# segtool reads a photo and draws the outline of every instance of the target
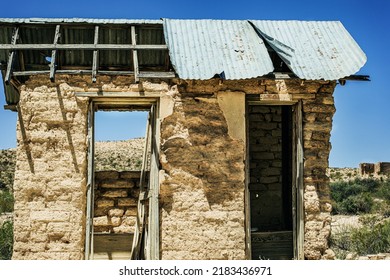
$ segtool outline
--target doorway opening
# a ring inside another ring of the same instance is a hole
[[[297,204],[296,178],[296,134],[294,130],[296,129],[294,112],[295,106],[287,105],[248,105],[248,154],[249,158],[248,169],[248,183],[250,223],[250,250],[252,259],[292,259],[296,257],[296,214]]]
[[[154,207],[158,207],[150,194],[155,192],[158,180],[149,176],[156,176],[156,160],[151,158],[157,154],[155,147],[156,127],[156,103],[140,104],[104,102],[91,101],[89,113],[89,125],[88,138],[89,142],[88,163],[86,243],[85,254],[85,259],[115,260],[151,258],[149,247],[151,243],[149,234],[157,230],[149,227],[148,218],[156,216]]]

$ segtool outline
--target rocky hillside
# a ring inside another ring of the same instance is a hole
[[[144,145],[144,138],[137,138],[129,140],[123,141],[101,142],[97,142],[95,146],[95,170],[98,171],[114,170],[119,171],[131,170],[132,171],[140,170],[142,165],[142,161]]]
[[[386,179],[389,177],[386,175],[378,175],[374,174],[366,175],[361,175],[359,169],[360,168],[338,168],[330,167],[327,172],[327,174],[330,178],[331,184],[332,182],[343,181],[348,181],[353,180],[357,178],[366,178],[364,179],[370,178],[380,180]]]

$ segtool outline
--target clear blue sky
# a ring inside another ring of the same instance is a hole
[[[368,61],[358,74],[367,74],[371,76],[372,82],[347,82],[346,87],[338,86],[335,93],[335,99],[337,112],[334,117],[334,126],[332,132],[332,149],[330,159],[330,166],[341,167],[356,167],[361,162],[367,162],[390,161],[390,92],[389,88],[390,76],[388,72],[390,57],[389,47],[390,43],[390,0],[337,0],[315,1],[311,0],[295,1],[288,0],[268,1],[255,0],[251,1],[227,1],[209,1],[199,0],[187,1],[171,0],[159,1],[155,0],[134,1],[116,0],[104,1],[96,0],[92,1],[70,0],[59,1],[31,0],[3,1],[0,11],[0,17],[4,18],[9,17],[59,17],[149,19],[170,18],[250,19],[272,19],[285,20],[289,19],[306,20],[338,20],[342,22],[361,47],[368,57]],[[4,100],[3,88],[0,88],[0,126],[1,132],[0,149],[16,146],[15,136],[16,114],[12,112],[3,110]],[[143,135],[144,129],[143,125],[139,131],[136,136]],[[118,122],[123,118],[118,114],[115,118]],[[115,137],[111,131],[110,136]],[[118,131],[124,131],[119,127]]]

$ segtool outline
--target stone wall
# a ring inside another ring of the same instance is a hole
[[[360,175],[378,175],[390,175],[390,162],[378,162],[376,163],[360,163],[359,165]]]
[[[95,172],[95,194],[94,217],[94,232],[115,233],[134,233],[134,226],[136,221],[138,197],[139,195],[139,184],[140,172],[124,171],[120,172],[116,171],[102,171],[98,172]]]
[[[306,259],[333,259],[335,254],[329,248],[328,239],[331,232],[331,207],[329,183],[329,178],[326,173],[331,145],[330,140],[332,125],[332,120],[335,110],[333,95],[335,83],[330,83],[319,86],[314,94],[303,99],[303,121],[304,175],[304,201],[305,223],[304,254]]]
[[[282,177],[282,110],[281,106],[249,106],[249,140],[250,162],[249,166],[250,170],[249,189],[251,193],[251,227],[261,231],[276,230],[282,230],[283,218]]]

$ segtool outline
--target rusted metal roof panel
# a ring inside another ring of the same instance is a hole
[[[303,79],[318,80],[322,79],[327,80],[335,80],[355,74],[366,63],[367,57],[352,37],[339,21],[275,21],[253,20],[251,22],[266,41],[279,55],[289,67],[294,74]]]
[[[172,64],[179,77],[183,79],[209,79],[217,75],[221,76],[227,79],[244,79],[257,77],[265,75],[273,71],[273,65],[263,41],[257,34],[253,27],[247,21],[231,20],[178,20],[164,19],[164,33]]]

